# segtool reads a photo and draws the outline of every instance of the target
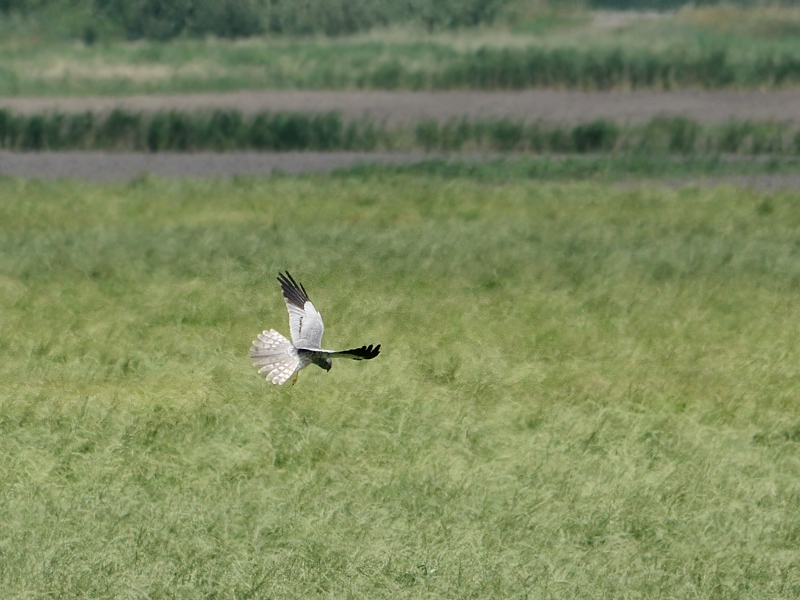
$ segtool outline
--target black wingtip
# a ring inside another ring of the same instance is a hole
[[[305,289],[302,284],[298,284],[287,270],[284,274],[279,272],[277,279],[281,286],[284,297],[287,301],[303,309],[306,303],[310,300]]]
[[[372,359],[379,355],[381,345],[379,344],[374,346],[372,345],[362,347],[354,352],[362,359],[367,360]]]

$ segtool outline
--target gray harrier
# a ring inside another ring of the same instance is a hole
[[[280,273],[278,277],[289,314],[291,342],[275,330],[264,330],[253,343],[249,357],[257,359],[253,366],[259,367],[259,374],[266,374],[266,380],[277,385],[281,385],[294,375],[293,385],[297,380],[297,372],[313,363],[329,372],[332,366],[332,358],[342,357],[356,360],[373,359],[379,354],[380,344],[342,351],[325,350],[320,347],[324,329],[322,318],[310,300],[303,286],[297,283],[288,272]]]

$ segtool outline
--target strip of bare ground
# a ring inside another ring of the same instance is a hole
[[[268,175],[278,172],[291,174],[329,172],[335,169],[374,163],[385,165],[411,164],[434,156],[419,152],[398,153],[382,152],[297,152],[275,153],[243,152],[213,153],[185,153],[163,152],[159,153],[41,152],[0,152],[0,174],[19,178],[53,179],[65,178],[101,182],[130,180],[146,174],[174,178],[229,177],[239,175]]]
[[[20,153],[0,152],[0,174],[27,179],[71,179],[102,182],[127,181],[145,175],[173,178],[203,178],[230,177],[240,175],[269,175],[277,172],[290,174],[307,173],[325,173],[337,169],[371,164],[390,165],[411,164],[439,156],[422,152],[393,153],[389,152],[333,152],[260,153],[254,152],[207,153],[122,153],[64,152]],[[668,186],[727,184],[773,192],[781,190],[800,190],[800,174],[758,174],[734,176],[713,176],[696,178],[660,180]],[[497,160],[499,154],[453,155],[452,160],[467,159],[477,161]],[[622,186],[638,186],[647,181],[622,182]]]

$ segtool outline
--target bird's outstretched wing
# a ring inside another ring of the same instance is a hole
[[[297,350],[291,342],[275,330],[264,330],[253,343],[250,353],[250,357],[256,359],[254,366],[259,367],[259,374],[266,374],[267,381],[280,386],[291,377],[298,369],[300,362]]]
[[[317,349],[321,348],[321,342],[324,331],[324,324],[321,316],[310,300],[303,286],[297,283],[288,272],[282,273],[277,278],[280,283],[289,314],[290,328],[293,344],[298,347]]]
[[[312,354],[318,357],[325,358],[349,358],[355,360],[367,360],[375,358],[380,353],[380,344],[375,346],[371,345],[349,350],[339,351],[317,350],[308,350],[298,349],[298,354]]]

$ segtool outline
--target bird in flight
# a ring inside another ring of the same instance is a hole
[[[356,360],[367,360],[375,358],[380,353],[380,344],[341,351],[324,350],[320,347],[324,329],[322,317],[310,300],[304,287],[296,282],[288,271],[277,276],[288,310],[292,342],[273,329],[264,330],[253,343],[249,357],[257,359],[253,366],[259,367],[258,374],[266,374],[266,380],[277,385],[281,385],[294,375],[293,386],[296,382],[298,372],[309,365],[314,364],[328,371],[332,368],[332,358],[348,358]]]

